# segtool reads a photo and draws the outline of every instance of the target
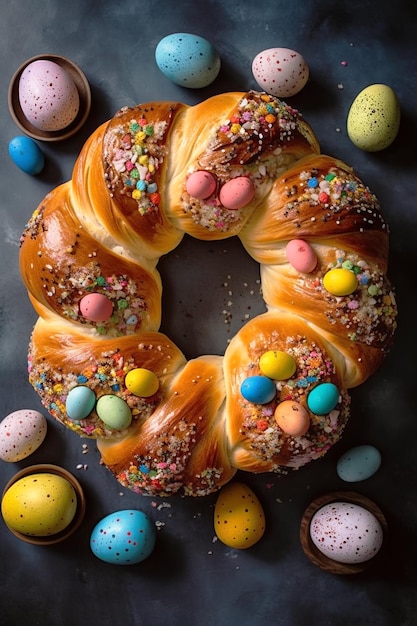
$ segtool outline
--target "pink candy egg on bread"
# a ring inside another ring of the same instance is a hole
[[[313,271],[317,264],[317,256],[313,248],[309,243],[301,239],[294,239],[289,241],[285,250],[288,261],[297,271],[304,273],[309,273]]]
[[[80,302],[80,313],[84,318],[94,322],[103,322],[108,320],[112,316],[113,310],[113,306],[111,302],[104,294],[96,293],[92,293],[83,297]]]
[[[215,177],[209,172],[203,170],[199,170],[192,173],[188,178],[186,184],[186,189],[189,195],[200,200],[210,197],[215,191],[217,186]]]
[[[253,183],[248,177],[240,176],[241,177],[232,178],[222,186],[219,196],[220,201],[225,208],[232,210],[237,210],[244,207],[251,202],[255,194],[255,189]]]

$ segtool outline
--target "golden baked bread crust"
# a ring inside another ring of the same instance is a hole
[[[319,458],[340,438],[349,416],[349,389],[364,382],[380,366],[392,343],[397,313],[393,289],[387,277],[389,233],[376,198],[346,163],[322,154],[313,131],[294,108],[262,92],[233,93],[218,95],[192,107],[173,102],[156,102],[123,109],[88,138],[75,164],[72,179],[47,195],[30,219],[22,237],[20,263],[22,276],[39,317],[32,334],[29,353],[29,378],[46,408],[55,418],[80,435],[96,439],[103,461],[123,485],[139,493],[203,495],[216,490],[239,470],[284,472]],[[267,312],[248,322],[232,340],[223,357],[208,355],[188,361],[168,337],[158,332],[161,320],[161,283],[157,268],[158,259],[178,245],[185,233],[203,241],[238,236],[249,254],[260,264],[262,287]],[[281,378],[262,374],[260,359],[268,351],[282,352],[294,360],[294,371]],[[275,412],[290,400],[307,419],[307,427],[296,433],[285,427]],[[237,207],[228,207],[219,199],[226,185],[241,178],[251,190],[248,199]],[[139,368],[157,377],[157,390],[147,395],[131,390],[126,376]],[[254,376],[274,381],[271,399],[248,398],[241,385]],[[309,394],[325,383],[338,391],[332,407],[321,413],[309,403]],[[104,418],[97,405],[102,396],[116,397],[130,416],[127,422]],[[69,414],[68,398],[76,387],[96,398],[87,414]],[[306,270],[290,260],[287,245],[295,239],[310,250],[315,262]],[[201,170],[212,177],[214,191],[203,197],[192,197],[188,180]],[[328,274],[341,268],[355,284],[346,294],[328,287]],[[90,294],[111,307],[107,316],[85,314],[81,304]]]

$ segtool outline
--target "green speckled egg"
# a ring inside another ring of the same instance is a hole
[[[369,86],[360,92],[354,100],[349,111],[347,121],[347,134],[355,146],[365,151],[373,152],[385,149],[393,142],[397,135],[400,123],[400,109],[398,99],[392,88],[383,84],[375,84]]]

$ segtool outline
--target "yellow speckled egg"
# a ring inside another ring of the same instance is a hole
[[[262,374],[272,379],[279,380],[285,380],[291,378],[296,370],[296,363],[293,357],[286,352],[275,350],[269,350],[261,355],[259,365]]]
[[[356,96],[350,108],[347,119],[347,132],[350,139],[358,148],[371,152],[386,149],[394,140],[398,133],[400,122],[400,108],[397,96],[391,87],[383,84],[375,84],[367,87]]]
[[[345,296],[354,292],[358,286],[357,278],[354,272],[345,268],[335,268],[328,271],[323,278],[323,285],[326,290],[333,295],[338,296]]]
[[[8,488],[2,499],[1,510],[6,525],[17,532],[31,536],[43,537],[56,534],[67,528],[74,518],[77,507],[77,497],[73,486],[63,477],[48,473],[37,473],[29,475],[18,480]]]
[[[239,482],[234,482],[223,487],[220,492],[216,502],[214,516],[214,526],[216,535],[221,542],[230,547],[238,549],[245,549],[250,547],[257,543],[263,535],[265,530],[265,517],[263,509],[255,493],[247,486]]]

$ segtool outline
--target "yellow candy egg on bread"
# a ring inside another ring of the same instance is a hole
[[[214,522],[215,532],[219,540],[226,545],[232,548],[241,549],[246,549],[256,544],[263,536],[265,529],[265,517],[263,509],[259,500],[253,491],[245,485],[239,482],[233,482],[223,487],[220,492],[215,505]]]

